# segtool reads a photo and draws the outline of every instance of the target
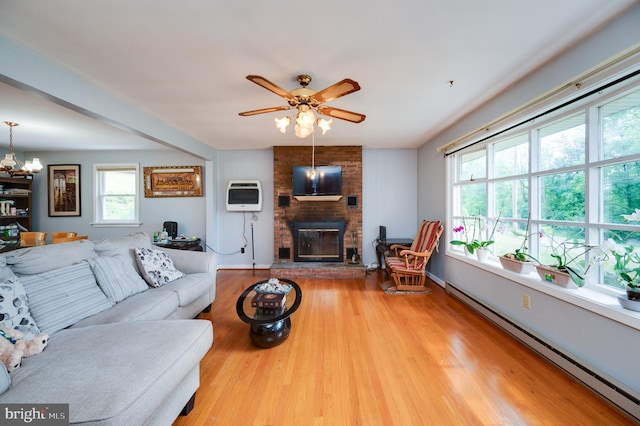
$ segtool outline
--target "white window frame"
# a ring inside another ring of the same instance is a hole
[[[140,221],[140,165],[137,163],[94,163],[93,168],[94,194],[93,199],[93,219],[92,226],[97,227],[138,227],[142,225]],[[101,205],[102,194],[101,173],[107,171],[121,171],[124,170],[135,171],[135,194],[134,198],[135,212],[135,216],[133,220],[127,221],[122,221],[104,220],[101,216],[102,209]]]
[[[590,244],[599,244],[600,231],[608,228],[607,223],[600,223],[599,210],[599,168],[620,161],[640,161],[640,154],[618,158],[599,160],[597,150],[599,146],[599,126],[598,107],[620,96],[640,89],[640,78],[636,77],[624,83],[603,92],[593,98],[585,99],[532,122],[476,144],[471,143],[466,148],[457,150],[459,154],[469,153],[480,150],[486,150],[487,178],[473,179],[476,183],[483,181],[489,186],[505,178],[493,178],[492,150],[493,144],[528,131],[530,145],[529,158],[530,166],[527,174],[506,177],[507,179],[526,178],[529,182],[529,207],[533,218],[532,222],[565,225],[561,222],[544,221],[535,215],[539,212],[538,197],[538,177],[552,173],[577,170],[584,171],[586,188],[585,215],[584,225],[585,231],[585,243]],[[488,262],[480,262],[476,259],[465,255],[460,247],[449,244],[451,240],[459,238],[448,228],[446,234],[446,254],[459,260],[583,308],[628,325],[640,330],[640,322],[634,312],[628,311],[619,306],[615,297],[624,291],[598,283],[598,275],[594,274],[588,278],[585,286],[581,288],[564,288],[543,282],[535,273],[528,275],[520,275],[503,269],[496,256],[492,256]],[[586,134],[586,158],[584,164],[552,170],[537,171],[538,129],[549,123],[569,117],[581,111],[585,112]],[[447,221],[452,224],[461,217],[455,214],[461,210],[456,204],[459,200],[460,184],[466,184],[470,182],[467,177],[459,177],[460,155],[456,154],[447,155]],[[494,205],[492,201],[493,192],[488,189],[486,217],[495,217],[498,212],[493,211]],[[545,108],[541,105],[540,112]]]

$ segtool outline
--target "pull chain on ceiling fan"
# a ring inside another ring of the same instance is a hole
[[[297,109],[295,131],[296,137],[305,138],[314,132],[314,124],[318,125],[324,134],[330,129],[331,119],[327,120],[323,118],[316,119],[314,111],[322,115],[355,123],[361,123],[367,117],[363,114],[323,105],[327,102],[360,90],[360,86],[356,81],[347,78],[318,92],[307,87],[312,79],[308,74],[298,75],[297,80],[302,87],[289,92],[261,76],[253,75],[247,75],[247,79],[270,91],[286,100],[289,105],[283,106],[266,108],[238,113],[242,116],[249,116],[266,113],[289,110],[293,108]],[[292,118],[286,116],[274,120],[279,130],[284,133]]]

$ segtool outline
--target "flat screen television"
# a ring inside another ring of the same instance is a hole
[[[342,173],[341,166],[315,166],[315,176],[312,168],[308,166],[294,166],[292,172],[292,191],[294,196],[329,196],[342,195]]]

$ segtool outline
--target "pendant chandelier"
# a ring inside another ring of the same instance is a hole
[[[36,173],[39,173],[43,167],[38,158],[33,158],[33,160],[28,160],[23,163],[17,156],[13,150],[13,127],[20,125],[17,123],[8,121],[4,121],[5,124],[9,126],[9,151],[0,161],[0,171],[8,174],[11,176],[29,176]]]

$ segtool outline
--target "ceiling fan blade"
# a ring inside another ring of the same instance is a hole
[[[272,107],[249,111],[239,113],[240,116],[250,116],[260,114],[288,110],[292,108],[289,106],[280,106],[278,107]]]
[[[362,114],[345,110],[340,109],[328,106],[321,106],[317,109],[320,114],[343,120],[349,121],[355,123],[360,123],[365,120],[366,116]]]
[[[249,75],[245,78],[264,88],[289,101],[295,102],[296,98],[287,91],[279,86],[260,76],[254,75]]]
[[[354,92],[360,90],[359,84],[355,81],[351,79],[345,79],[316,93],[312,97],[319,103],[324,103],[332,100],[346,95]]]

